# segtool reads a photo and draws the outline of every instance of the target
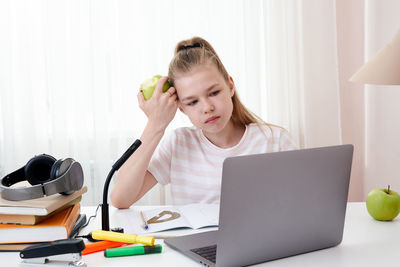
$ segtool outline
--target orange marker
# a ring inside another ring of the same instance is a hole
[[[103,251],[109,248],[113,248],[120,247],[126,244],[130,244],[131,245],[132,243],[119,242],[109,241],[98,241],[100,242],[95,242],[90,244],[86,244],[86,246],[84,250],[82,251],[82,255],[85,255],[96,252]]]

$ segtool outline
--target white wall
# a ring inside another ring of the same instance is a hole
[[[364,194],[366,194],[372,189],[376,187],[384,187],[390,184],[393,189],[400,192],[400,106],[400,86],[378,86],[366,85],[366,118],[365,171]],[[366,58],[369,59],[380,49],[391,40],[395,33],[400,27],[400,1],[394,0],[366,0],[366,18],[365,22],[366,30],[365,35],[367,43],[366,50]]]
[[[397,140],[400,136],[400,86],[378,86],[354,84],[348,81],[352,74],[389,42],[400,27],[400,1],[394,0],[336,0],[339,71],[339,80],[341,96],[341,120],[343,143],[352,143],[355,147],[349,197],[349,201],[364,201],[369,191],[378,187],[386,187],[389,183],[393,189],[400,192],[400,144]]]

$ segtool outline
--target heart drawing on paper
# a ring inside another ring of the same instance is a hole
[[[148,220],[147,223],[148,224],[160,223],[174,220],[180,217],[181,216],[178,212],[166,211],[162,211],[157,215]]]

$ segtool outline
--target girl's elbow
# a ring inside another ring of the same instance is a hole
[[[119,194],[114,191],[112,191],[110,195],[111,204],[116,208],[121,209],[125,209],[130,207],[130,206],[122,196],[121,198],[121,194]]]

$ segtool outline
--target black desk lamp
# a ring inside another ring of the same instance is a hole
[[[102,216],[102,230],[110,231],[109,222],[109,206],[107,201],[108,197],[108,190],[111,179],[113,175],[125,162],[135,151],[141,144],[141,142],[138,138],[127,150],[122,156],[120,159],[115,162],[105,181],[103,193],[103,204],[101,204]]]

